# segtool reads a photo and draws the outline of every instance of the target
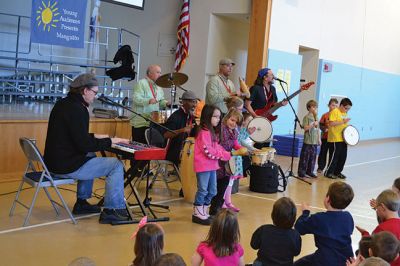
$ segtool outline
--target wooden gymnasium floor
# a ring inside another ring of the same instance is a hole
[[[19,183],[19,175],[0,178],[0,239],[0,251],[1,265],[66,265],[75,258],[83,256],[91,257],[98,265],[128,265],[133,257],[133,241],[130,237],[138,225],[122,225],[118,226],[102,225],[98,223],[98,214],[79,218],[76,226],[68,220],[65,212],[54,221],[55,214],[42,191],[31,218],[31,226],[22,228],[23,218],[26,212],[22,207],[17,207],[15,216],[10,218],[8,212],[15,194],[3,194],[15,191]],[[383,189],[390,188],[393,180],[400,175],[400,139],[389,139],[387,140],[365,142],[349,149],[348,158],[344,172],[348,177],[347,182],[352,185],[356,195],[348,209],[352,214],[356,224],[371,230],[377,225],[374,211],[369,208],[369,199],[378,195]],[[320,176],[309,185],[291,177],[287,189],[284,193],[264,194],[249,192],[247,180],[241,180],[239,193],[233,196],[233,201],[241,210],[238,216],[241,230],[241,242],[245,250],[245,262],[251,262],[255,257],[257,252],[250,248],[249,242],[253,231],[260,225],[271,222],[270,214],[274,201],[281,196],[290,196],[298,205],[304,202],[310,203],[313,212],[323,211],[323,199],[328,187],[334,181]],[[162,182],[158,182],[150,193],[155,202],[161,201],[170,205],[170,212],[164,214],[160,209],[158,214],[170,217],[170,222],[161,222],[165,232],[165,252],[176,252],[182,255],[187,264],[190,265],[190,259],[197,245],[207,235],[208,227],[191,223],[192,205],[178,197],[179,184],[173,183],[173,197],[169,196]],[[304,236],[301,256],[311,253],[315,250],[312,236]],[[63,190],[62,192],[71,209],[75,200],[75,193]],[[276,160],[285,171],[290,163],[290,158],[277,156]],[[361,237],[356,230],[352,236],[354,248]],[[30,189],[23,192],[23,199],[30,199],[34,190]],[[103,181],[97,181],[97,194],[102,192]],[[70,186],[69,189],[75,190],[75,186]],[[297,157],[294,169],[297,169]],[[140,190],[143,194],[143,183]],[[91,202],[98,202],[95,198]]]

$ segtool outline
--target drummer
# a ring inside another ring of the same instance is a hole
[[[343,138],[343,130],[347,127],[350,120],[347,116],[347,112],[352,108],[352,101],[348,98],[343,98],[340,103],[339,107],[334,109],[330,113],[329,117],[328,140],[328,144],[333,147],[333,155],[329,162],[328,167],[324,175],[329,178],[336,179],[336,178],[345,179],[346,177],[342,172],[344,167],[347,156],[347,145]]]
[[[137,113],[142,115],[145,117],[150,118],[152,112],[156,111],[160,111],[160,108],[165,108],[168,103],[166,99],[165,101],[164,94],[162,88],[158,87],[155,82],[161,75],[161,70],[160,66],[156,65],[150,65],[147,69],[146,73],[146,77],[138,81],[135,85],[133,89],[133,93],[132,97],[133,101],[133,105],[132,110]],[[149,122],[143,118],[139,116],[134,114],[131,118],[130,122],[132,126],[132,140],[143,143],[146,143],[145,135],[145,131],[149,126]]]
[[[257,116],[255,112],[256,110],[265,108],[269,104],[272,102],[277,102],[278,100],[275,87],[273,86],[274,82],[274,75],[271,69],[267,68],[263,68],[259,70],[259,71],[256,79],[253,86],[250,89],[250,99],[245,101],[245,106],[248,111],[253,117]],[[264,143],[259,143],[255,144],[255,147],[258,148],[269,146],[269,142]],[[282,105],[287,105],[287,100],[282,101]]]
[[[185,139],[190,136],[194,136],[196,123],[195,121],[194,112],[198,100],[193,91],[187,91],[183,93],[181,98],[182,102],[182,106],[171,115],[168,119],[165,125],[168,128],[174,131],[174,133],[166,131],[164,134],[164,137],[170,139],[169,147],[167,152],[166,159],[174,163],[178,168],[180,156],[180,152],[183,146]]]

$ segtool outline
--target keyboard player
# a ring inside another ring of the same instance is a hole
[[[51,112],[49,120],[45,147],[44,158],[46,164],[48,168],[55,176],[63,178],[72,178],[78,180],[77,191],[77,200],[72,211],[75,215],[100,212],[100,207],[89,204],[87,200],[91,197],[94,179],[105,176],[105,187],[104,206],[99,219],[99,223],[111,223],[117,221],[125,221],[130,219],[125,207],[124,196],[124,176],[123,165],[117,158],[107,157],[96,157],[95,152],[109,149],[113,143],[128,143],[128,140],[89,133],[89,113],[88,108],[93,102],[98,91],[98,82],[93,74],[81,74],[71,82],[68,95],[56,103]]]

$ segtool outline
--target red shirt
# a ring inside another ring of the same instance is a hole
[[[394,236],[395,234],[396,238],[400,240],[400,218],[391,218],[379,224],[372,233],[373,234],[380,233],[378,232],[386,231],[391,232]],[[400,257],[391,263],[391,266],[400,266]],[[367,233],[363,233],[363,235],[369,235],[368,231]]]
[[[331,112],[325,112],[327,113],[323,114],[319,122],[320,123],[320,127],[322,132],[322,139],[327,139],[328,137],[328,130],[327,130],[329,126],[329,113]]]

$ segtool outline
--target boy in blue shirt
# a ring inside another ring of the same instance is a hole
[[[353,257],[353,252],[351,244],[351,237],[354,227],[354,222],[350,213],[344,210],[353,200],[354,194],[351,186],[343,182],[335,182],[330,185],[324,201],[324,205],[327,210],[326,212],[321,212],[311,215],[309,206],[305,204],[302,205],[303,213],[297,220],[295,224],[295,229],[302,235],[309,234],[313,234],[317,251],[313,254],[304,257],[298,260],[294,264],[295,266],[310,265],[332,266],[345,265],[348,258]]]

